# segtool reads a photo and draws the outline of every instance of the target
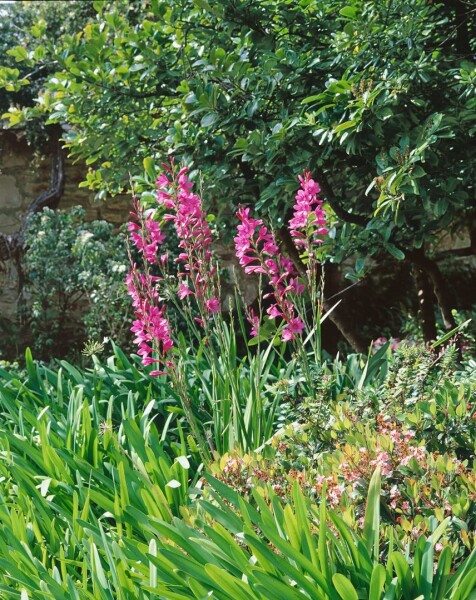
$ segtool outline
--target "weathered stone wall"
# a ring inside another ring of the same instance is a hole
[[[10,235],[20,231],[27,209],[35,198],[50,187],[50,178],[51,156],[46,149],[42,155],[34,151],[21,136],[13,132],[0,130],[0,232]],[[103,202],[95,202],[93,193],[87,189],[78,187],[80,182],[84,180],[87,167],[83,164],[65,160],[65,188],[58,209],[66,210],[80,204],[85,210],[87,220],[103,219],[118,226],[124,223],[128,218],[131,205],[130,196],[123,196]],[[237,278],[245,301],[250,304],[256,297],[257,280],[245,275],[237,265],[233,250],[218,244],[215,249],[227,273],[222,284],[223,306],[227,308],[235,303],[234,283]],[[13,259],[0,264],[0,319],[14,320],[17,312],[19,290],[18,269]]]
[[[11,235],[20,231],[26,211],[32,202],[40,193],[50,188],[50,157],[46,151],[43,156],[33,150],[22,136],[10,131],[0,131],[0,232]],[[122,224],[127,218],[130,207],[130,198],[125,196],[106,202],[98,203],[94,201],[94,194],[87,189],[78,187],[79,183],[84,180],[86,168],[83,164],[65,160],[65,189],[58,208],[67,210],[80,204],[85,210],[87,220],[104,219],[116,225]],[[9,260],[0,265],[0,318],[12,319],[16,316],[18,292],[18,272],[14,260]]]

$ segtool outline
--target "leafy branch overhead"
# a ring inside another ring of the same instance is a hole
[[[352,222],[386,223],[383,237],[396,235],[390,224],[399,228],[398,237],[422,245],[436,230],[453,224],[454,217],[465,218],[471,207],[468,186],[472,165],[467,159],[474,127],[474,95],[475,75],[470,48],[464,56],[458,50],[458,36],[469,26],[470,10],[461,23],[452,9],[423,2],[352,2],[344,8],[340,2],[311,1],[292,6],[280,2],[236,3],[229,0],[216,6],[200,1],[183,0],[173,3],[157,1],[134,3],[92,3],[98,14],[82,29],[54,40],[45,40],[45,20],[31,27],[29,43],[7,50],[16,63],[2,69],[3,86],[16,91],[30,84],[31,74],[50,66],[37,102],[24,110],[12,109],[4,116],[14,125],[43,112],[49,120],[70,125],[65,139],[72,152],[86,159],[97,171],[88,183],[97,190],[119,191],[126,183],[128,168],[140,169],[140,156],[161,156],[170,149],[196,164],[233,201],[243,197],[242,186],[230,191],[229,174],[242,176],[246,196],[278,214],[286,200],[291,178],[304,167],[319,167],[329,179],[337,212],[346,208]],[[19,65],[28,71],[20,78]],[[442,87],[452,93],[441,95]]]
[[[474,254],[476,234],[474,183],[475,84],[473,10],[464,0],[430,3],[425,0],[349,0],[346,6],[338,0],[266,1],[144,0],[133,2],[86,2],[83,18],[64,35],[45,37],[46,20],[40,21],[19,36],[20,45],[10,48],[0,74],[0,85],[12,95],[13,106],[2,116],[13,128],[38,120],[63,124],[65,144],[72,155],[84,159],[89,168],[85,183],[103,199],[128,187],[129,173],[140,175],[144,160],[161,161],[170,153],[190,166],[192,178],[199,169],[222,228],[239,203],[254,204],[256,209],[268,213],[277,227],[281,227],[291,206],[295,176],[306,167],[314,172],[336,219],[327,251],[336,264],[354,255],[410,261],[422,268],[438,241],[447,234],[467,235],[465,254]],[[35,83],[39,94],[23,104],[14,96]],[[362,278],[371,263],[360,260],[353,276]],[[419,264],[411,258],[421,251],[425,258]]]

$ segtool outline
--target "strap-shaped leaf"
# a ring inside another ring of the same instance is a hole
[[[365,542],[367,549],[372,556],[374,560],[378,560],[379,552],[379,537],[380,515],[380,501],[381,481],[380,468],[378,467],[374,472],[370,481],[367,498],[367,502],[364,520],[364,524],[363,533]]]

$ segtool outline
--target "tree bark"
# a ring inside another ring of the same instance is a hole
[[[52,153],[50,175],[50,188],[38,195],[32,202],[27,209],[20,231],[13,234],[0,233],[0,261],[5,261],[9,259],[19,259],[23,250],[24,236],[27,224],[27,220],[28,216],[41,210],[46,207],[54,209],[58,206],[64,191],[65,180],[64,169],[64,153],[60,139],[61,133],[61,128],[57,125],[50,126],[50,141],[52,148]]]
[[[422,326],[424,341],[429,342],[435,340],[437,335],[435,319],[433,296],[431,285],[425,272],[417,266],[414,266],[413,271],[414,278],[417,290],[419,309],[419,315]]]
[[[50,144],[52,148],[51,152],[50,185],[49,189],[39,194],[28,207],[20,229],[17,233],[11,234],[0,233],[0,261],[14,260],[16,265],[18,276],[18,294],[17,313],[19,321],[23,326],[27,315],[26,303],[23,292],[25,278],[22,266],[22,259],[24,248],[24,239],[29,215],[36,213],[46,207],[53,209],[57,208],[63,194],[65,182],[64,165],[64,153],[60,139],[61,129],[59,125],[52,125],[50,129]]]
[[[436,299],[441,312],[442,317],[445,329],[450,330],[456,327],[456,322],[452,313],[453,301],[447,284],[438,266],[437,262],[431,259],[426,256],[423,249],[412,251],[406,251],[406,255],[414,264],[425,272],[431,282]]]
[[[337,308],[329,315],[329,319],[333,322],[344,338],[350,345],[354,351],[363,354],[368,354],[370,340],[366,340],[359,332],[359,325],[352,317],[349,299],[343,296],[341,302]],[[340,283],[341,279],[340,269],[337,265],[327,262],[324,266],[325,291],[324,296],[324,310],[329,310],[333,305],[332,301],[328,303],[326,299],[339,294],[342,290]]]

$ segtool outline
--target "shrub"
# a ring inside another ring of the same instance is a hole
[[[106,336],[114,338],[119,344],[127,345],[129,337],[126,324],[130,309],[125,296],[124,276],[126,271],[127,258],[124,233],[113,231],[113,226],[105,221],[85,222],[83,208],[77,207],[69,211],[55,211],[46,208],[41,212],[30,217],[25,237],[26,250],[24,261],[26,280],[25,290],[27,297],[26,313],[32,336],[31,342],[36,354],[43,358],[70,353],[88,338],[100,341]]]

